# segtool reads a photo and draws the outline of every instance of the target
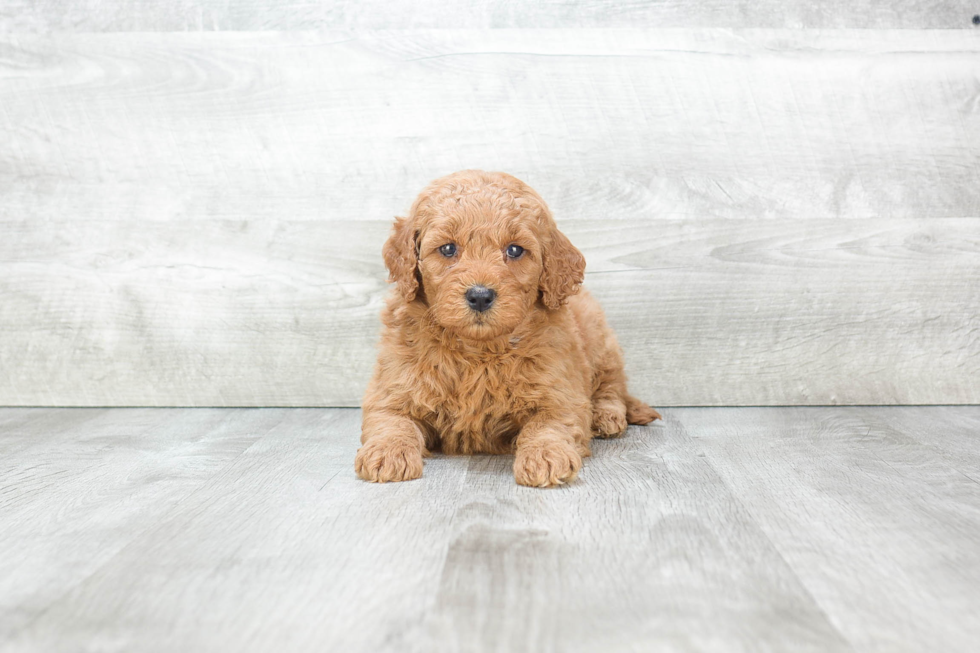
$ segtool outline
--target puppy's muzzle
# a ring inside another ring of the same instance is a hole
[[[495,291],[484,286],[480,285],[474,285],[467,289],[465,293],[465,298],[468,305],[472,310],[483,313],[492,306],[496,296]]]

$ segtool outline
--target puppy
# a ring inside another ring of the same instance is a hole
[[[591,437],[619,437],[629,424],[646,424],[662,416],[627,392],[622,353],[598,303],[586,292],[580,292],[585,266],[584,257],[558,229],[543,199],[523,182],[507,174],[467,170],[437,179],[418,196],[407,218],[398,218],[382,253],[395,288],[382,313],[383,328],[378,361],[363,402],[362,446],[356,454],[355,471],[365,480],[379,482],[411,480],[423,475],[423,457],[436,448],[448,454],[514,453],[514,478],[521,485],[547,487],[573,481],[589,453]]]

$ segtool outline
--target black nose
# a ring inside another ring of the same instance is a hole
[[[483,312],[489,309],[492,305],[496,295],[495,291],[479,284],[471,287],[465,292],[465,298],[470,308],[478,312]]]

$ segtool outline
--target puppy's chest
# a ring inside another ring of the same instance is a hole
[[[533,379],[533,366],[520,357],[503,355],[474,358],[447,357],[422,369],[420,375],[432,393],[425,418],[439,434],[447,452],[496,452],[509,446],[509,442],[536,408],[537,386]]]

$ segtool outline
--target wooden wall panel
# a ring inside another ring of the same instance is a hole
[[[923,0],[807,2],[803,0],[703,0],[695,3],[681,0],[550,0],[546,2],[523,2],[516,0],[326,0],[318,3],[305,0],[245,0],[233,2],[214,0],[6,0],[0,7],[0,31],[238,31],[247,30],[446,28],[552,28],[711,27],[734,28],[756,27],[781,28],[969,28],[978,6],[966,0],[927,2]]]
[[[386,287],[379,251],[389,223],[197,221],[4,223],[0,259],[0,398],[14,405],[358,405],[374,359],[379,313]],[[561,226],[589,259],[586,285],[602,301],[625,349],[635,392],[658,405],[980,403],[980,221],[973,219],[875,220],[566,221]]]
[[[419,189],[435,176],[466,167],[506,170],[526,179],[548,200],[563,227],[589,257],[588,281],[619,330],[637,392],[658,405],[874,403],[967,403],[980,401],[977,279],[980,266],[980,39],[970,30],[504,30],[6,35],[0,44],[0,405],[356,405],[373,362],[378,315],[385,286],[379,251],[392,215],[404,212]]]
[[[102,220],[230,219],[355,220],[383,219],[405,210],[418,190],[436,176],[464,168],[505,170],[527,179],[563,218],[920,218],[980,216],[980,118],[976,96],[980,69],[980,32],[831,32],[671,30],[409,31],[405,32],[249,34],[102,34],[14,38],[3,55],[0,128],[0,218]]]

